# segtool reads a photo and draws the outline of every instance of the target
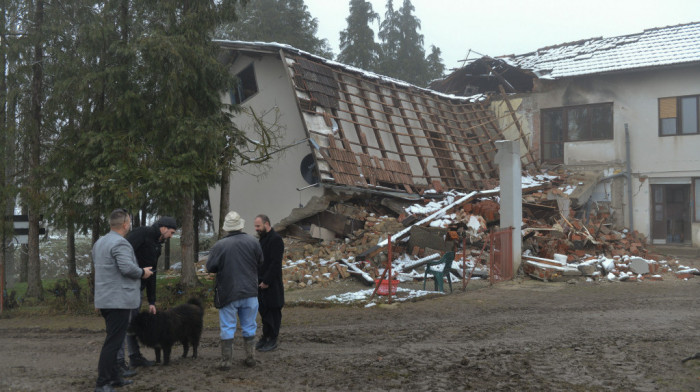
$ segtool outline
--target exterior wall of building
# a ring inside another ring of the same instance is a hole
[[[700,94],[700,85],[694,81],[700,80],[700,67],[673,67],[665,70],[631,72],[601,75],[585,76],[560,80],[539,80],[534,93],[524,97],[517,109],[522,126],[529,135],[534,151],[539,151],[539,111],[543,109],[599,103],[613,103],[614,140],[570,142],[564,143],[564,165],[573,170],[602,172],[605,177],[625,172],[626,158],[625,124],[628,128],[630,137],[633,204],[633,228],[649,236],[651,232],[651,207],[650,184],[658,183],[671,184],[687,184],[694,177],[700,177],[700,135],[671,136],[659,137],[658,99],[664,97],[674,97]],[[626,183],[623,187],[619,178],[602,183],[596,194],[608,194],[610,203],[623,224],[629,227],[630,221]],[[695,246],[700,245],[700,223],[692,223],[692,241]],[[619,192],[625,193],[621,198]]]
[[[274,154],[273,159],[261,166],[249,165],[231,174],[229,208],[238,212],[246,222],[244,231],[254,234],[253,223],[254,217],[259,214],[268,214],[273,225],[289,215],[292,209],[306,204],[312,196],[319,196],[323,194],[322,188],[314,187],[298,190],[309,185],[301,175],[301,163],[305,156],[312,152],[309,142],[305,141],[295,146]],[[279,143],[281,147],[294,144],[307,138],[287,71],[279,57],[268,55],[252,57],[241,55],[230,68],[235,75],[253,62],[254,66],[258,92],[242,103],[242,107],[247,110],[252,110],[268,124],[276,123],[281,126]],[[257,139],[252,128],[253,121],[250,113],[243,112],[235,116],[234,121],[239,128],[245,130],[252,139]],[[213,188],[209,191],[215,224],[218,228],[220,188]],[[228,93],[222,99],[227,103],[232,102]]]

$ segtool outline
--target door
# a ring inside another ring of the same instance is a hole
[[[690,185],[651,185],[652,201],[652,218],[651,231],[653,243],[682,243],[691,238],[691,230]]]

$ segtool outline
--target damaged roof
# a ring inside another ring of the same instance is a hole
[[[599,37],[546,47],[533,52],[520,55],[512,55],[499,57],[516,67],[533,71],[542,79],[555,79],[576,76],[611,72],[635,70],[672,65],[685,65],[700,64],[700,21],[692,23],[647,29],[640,33],[605,38]]]
[[[482,95],[467,97],[448,95],[325,59],[286,45],[270,43],[231,41],[217,41],[223,48],[235,53],[272,55],[280,59],[287,68],[296,96],[307,135],[313,142],[315,161],[321,183],[369,189],[386,190],[414,193],[430,188],[459,189],[483,189],[497,177],[497,167],[494,161],[496,140],[507,140],[498,124],[500,120],[489,107],[488,99]],[[535,164],[531,153],[523,153],[523,167]],[[511,117],[510,112],[502,115],[506,119]]]

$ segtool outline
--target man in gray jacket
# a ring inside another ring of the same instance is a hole
[[[207,271],[211,273],[216,273],[215,296],[215,306],[219,309],[220,333],[222,357],[219,368],[223,370],[230,368],[232,355],[232,345],[236,326],[237,316],[240,321],[246,355],[245,364],[250,367],[255,366],[254,352],[255,336],[257,327],[256,318],[258,310],[258,269],[263,260],[262,251],[258,241],[252,236],[242,232],[244,221],[237,212],[231,211],[225,217],[223,228],[228,234],[214,245],[210,251],[206,265]]]
[[[100,310],[101,315],[105,320],[107,336],[102,347],[98,364],[98,375],[95,392],[113,391],[115,387],[131,384],[131,380],[123,380],[119,373],[117,363],[117,352],[125,337],[129,321],[130,310],[139,306],[141,300],[140,293],[140,279],[145,279],[152,275],[151,267],[140,268],[137,263],[132,246],[124,237],[129,231],[131,227],[131,219],[126,209],[115,209],[110,215],[109,219],[111,231],[96,242],[93,247],[92,254],[95,271],[95,291],[94,298],[95,308]]]

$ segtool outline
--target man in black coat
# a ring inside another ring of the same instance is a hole
[[[254,225],[255,229],[259,236],[259,240],[263,253],[263,263],[258,273],[259,288],[258,292],[259,310],[263,327],[263,335],[256,345],[257,350],[263,352],[277,349],[277,341],[282,317],[281,310],[284,304],[284,289],[282,279],[282,260],[284,252],[284,243],[281,237],[271,227],[269,218],[265,215],[259,215],[255,218]]]
[[[168,216],[164,216],[159,219],[151,226],[143,226],[135,229],[127,234],[126,238],[133,248],[139,267],[143,268],[148,267],[152,267],[153,274],[148,279],[142,280],[140,289],[143,291],[145,287],[149,306],[149,312],[153,314],[157,313],[156,304],[156,273],[158,260],[161,254],[162,245],[167,239],[171,238],[177,229],[176,220]],[[140,352],[138,342],[134,336],[127,336],[126,340],[129,351],[129,364],[132,368],[140,366],[152,366],[154,362],[146,359]],[[128,374],[128,368],[124,356],[124,350],[122,345],[118,355],[118,361],[120,369]],[[138,314],[140,307],[131,310],[131,320]]]

